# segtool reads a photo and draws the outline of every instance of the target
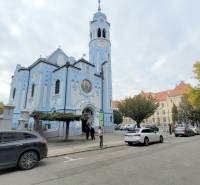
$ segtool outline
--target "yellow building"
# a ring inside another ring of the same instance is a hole
[[[159,104],[159,106],[153,115],[144,121],[144,123],[151,123],[163,126],[168,126],[169,123],[172,124],[172,108],[174,103],[177,107],[178,108],[180,104],[190,85],[182,81],[180,84],[176,85],[177,86],[173,89],[168,90],[160,92],[154,93],[149,92],[147,93],[143,91],[140,93],[146,96],[147,95],[151,95],[156,99]],[[123,119],[123,123],[125,124],[129,124],[134,122],[131,118],[127,117],[124,117]],[[118,106],[120,101],[113,101],[112,106],[113,104],[113,110],[118,110]]]
[[[149,118],[144,121],[146,123],[154,123],[160,125],[165,125],[172,124],[172,108],[174,103],[179,109],[180,104],[190,85],[185,83],[182,81],[180,84],[176,85],[177,86],[173,89],[167,90],[162,92],[154,93],[147,93],[141,92],[145,94],[150,94],[156,99],[159,104],[159,106],[153,115]]]

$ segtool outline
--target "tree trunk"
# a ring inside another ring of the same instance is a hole
[[[69,127],[70,121],[67,121],[66,123],[66,127],[65,140],[68,140],[69,134]]]
[[[137,128],[140,128],[140,122],[137,122]]]

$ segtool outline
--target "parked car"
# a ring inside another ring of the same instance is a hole
[[[148,124],[144,125],[145,128],[149,128],[153,130],[154,131],[158,132],[159,130],[159,129],[156,125],[152,124]]]
[[[190,127],[195,134],[196,135],[200,135],[200,128],[195,126],[192,126]]]
[[[148,143],[158,142],[163,143],[164,139],[162,135],[158,132],[153,131],[152,129],[146,128],[136,128],[135,130],[129,131],[125,134],[125,136],[124,141],[130,145],[134,144],[138,144],[141,143],[146,145],[146,146],[150,144]]]
[[[123,124],[122,126],[121,124],[120,130],[126,130],[128,125],[127,124]]]
[[[186,137],[190,136],[194,136],[195,134],[195,133],[191,128],[191,127],[184,125],[179,125],[175,128],[174,132],[176,137],[179,136],[188,136]]]
[[[132,130],[136,129],[136,124],[131,124],[127,126],[127,130]]]
[[[120,126],[122,125],[115,124],[114,127],[115,130],[120,130]]]
[[[26,131],[0,131],[0,169],[12,167],[18,167],[23,170],[27,170],[31,169],[36,166],[37,163],[41,160],[47,156],[47,141],[39,135],[39,134]]]

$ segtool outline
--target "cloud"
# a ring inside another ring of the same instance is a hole
[[[200,3],[198,0],[170,0],[166,1],[160,0],[142,0],[138,1],[134,0],[111,0],[102,2],[102,10],[107,14],[108,20],[111,24],[112,59],[113,87],[113,95],[114,99],[119,99],[136,94],[142,90],[149,91],[158,91],[173,88],[176,84],[182,80],[195,84],[193,79],[192,66],[196,60],[200,59],[200,51],[199,47],[200,33],[200,26],[198,18],[200,15],[199,9]],[[41,55],[45,57],[49,55],[60,45],[67,55],[72,56],[78,59],[85,53],[88,59],[89,27],[89,22],[97,9],[97,2],[89,0],[60,0],[56,1],[52,0],[14,0],[10,1],[0,1],[0,100],[7,102],[9,95],[9,84],[11,76],[14,72],[17,63],[25,66],[29,66]]]

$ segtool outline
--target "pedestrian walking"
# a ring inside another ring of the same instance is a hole
[[[95,140],[95,130],[92,126],[90,130],[91,140]]]
[[[87,125],[85,129],[86,135],[86,139],[88,140],[89,139],[90,129],[88,125]]]
[[[103,130],[101,126],[99,126],[98,133],[100,141],[100,147],[102,150],[103,146]]]
[[[172,126],[169,122],[169,132],[171,136],[172,133]]]

